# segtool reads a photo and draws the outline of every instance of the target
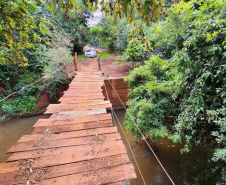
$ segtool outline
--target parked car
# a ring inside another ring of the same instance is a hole
[[[95,57],[97,52],[96,51],[95,49],[89,49],[85,51],[85,56],[88,57]]]

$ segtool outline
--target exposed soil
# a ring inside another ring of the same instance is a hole
[[[129,71],[133,68],[132,64],[129,62],[123,62],[119,64],[116,63],[117,60],[116,59],[117,56],[115,55],[110,58],[100,59],[101,69],[103,73],[107,76],[111,77],[112,78],[119,78],[124,77],[129,75]],[[79,58],[81,59],[78,59],[78,70],[80,70],[84,67],[88,67],[86,66],[90,65],[91,59],[87,58],[82,58],[84,59]]]
[[[73,62],[72,64],[67,65],[65,69],[66,69],[66,71],[68,79],[70,79],[71,80],[75,74],[75,70]]]
[[[100,59],[101,69],[103,73],[107,76],[111,78],[121,78],[129,75],[129,71],[134,68],[133,67],[131,62],[117,62],[117,53],[109,51],[106,49],[101,48],[97,47],[90,46],[86,46],[85,45],[84,50],[91,49],[97,49],[99,53],[100,52],[105,52],[113,55],[112,57],[108,58],[102,58]],[[88,65],[89,65],[89,59],[85,58],[86,59],[78,59],[78,70],[80,70],[83,66]]]
[[[36,105],[38,109],[38,112],[34,113],[31,113],[31,115],[38,115],[45,112],[45,109],[46,107],[50,102],[51,101],[48,96],[47,90],[46,88],[43,92],[43,93]],[[66,70],[67,76],[69,80],[72,80],[75,74],[74,64],[69,64],[71,65],[66,66]],[[62,89],[59,90],[59,92],[57,92],[58,96],[62,96],[63,95],[62,91],[66,89],[68,85],[66,84],[65,83],[65,88],[63,85]],[[28,116],[30,116],[29,114]]]
[[[112,78],[112,77],[116,78],[115,77],[119,78],[120,77],[124,77],[129,75],[129,71],[133,68],[131,63],[129,62],[122,62],[119,64],[116,63],[116,56],[113,57],[104,59],[100,59],[101,69],[103,73],[107,76]]]
[[[48,99],[47,90],[45,89],[42,95],[36,105],[37,105],[37,107],[39,110],[45,108],[48,103]]]

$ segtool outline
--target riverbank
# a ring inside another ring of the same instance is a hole
[[[54,103],[62,96],[64,91],[68,88],[68,85],[73,78],[75,74],[74,65],[72,64],[67,64],[63,71],[62,68],[60,72],[65,73],[65,79],[61,81],[55,82],[61,84],[51,87],[48,81],[42,80],[37,83],[33,84],[38,79],[43,78],[40,73],[38,77],[36,73],[30,73],[29,76],[27,74],[19,75],[18,73],[19,83],[14,85],[13,89],[20,90],[25,86],[30,84],[34,85],[29,86],[23,90],[15,94],[9,98],[1,102],[0,103],[0,121],[34,116],[41,115],[45,112],[46,108],[50,103]],[[5,94],[0,93],[0,99],[10,95],[12,90],[8,90],[8,94],[5,89]],[[49,91],[48,87],[55,89],[55,92]],[[0,83],[0,89],[4,89],[2,85]],[[49,80],[49,78],[46,79]]]

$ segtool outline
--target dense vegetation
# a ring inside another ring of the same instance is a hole
[[[205,171],[198,171],[197,178],[194,178],[192,184],[200,182],[208,182],[209,178],[214,178],[221,180],[226,173],[225,165],[226,159],[226,150],[225,146],[226,138],[226,121],[225,117],[226,87],[226,62],[226,3],[222,0],[206,0],[208,1],[196,2],[199,6],[194,6],[193,1],[187,2],[181,2],[172,6],[168,11],[166,19],[151,27],[147,27],[144,31],[153,48],[152,56],[141,66],[133,70],[127,80],[130,87],[130,99],[128,103],[128,109],[125,123],[128,129],[139,138],[140,134],[133,123],[133,119],[143,134],[149,136],[152,140],[157,141],[162,138],[167,138],[173,141],[173,143],[182,143],[184,147],[181,151],[183,153],[191,152],[197,147],[202,148],[203,155],[210,155],[211,160],[203,164],[197,162],[194,166],[198,169],[205,164]]]
[[[69,13],[64,11],[60,8],[56,11],[48,11],[54,5],[39,2],[31,1],[26,2],[22,0],[16,1],[0,1],[0,8],[1,11],[0,15],[2,20],[0,27],[0,61],[0,80],[1,78],[0,87],[0,99],[2,99],[11,93],[19,90],[23,87],[47,75],[46,79],[25,89],[7,100],[0,102],[0,119],[3,120],[16,116],[23,116],[38,111],[38,109],[36,105],[46,88],[48,91],[49,100],[52,101],[56,100],[59,89],[61,89],[63,85],[69,83],[69,80],[65,71],[65,66],[73,61],[72,58],[72,54],[76,51],[81,51],[83,47],[88,42],[88,29],[86,25],[86,18],[91,15],[87,7],[81,2],[76,6],[83,10],[71,13],[69,18]]]
[[[125,50],[128,44],[129,33],[131,29],[132,26],[127,23],[126,19],[112,20],[108,18],[104,17],[102,17],[99,23],[96,25],[90,28],[89,32],[90,34],[90,39],[89,43],[94,46],[98,46],[104,48],[105,48],[111,51],[116,51],[121,52]]]
[[[9,94],[18,90],[43,76],[49,77],[37,84],[33,85],[10,98],[4,101],[0,101],[0,112],[1,120],[17,115],[23,116],[38,110],[36,104],[45,89],[48,89],[49,97],[53,100],[57,98],[57,92],[62,85],[69,82],[65,70],[65,66],[72,61],[71,56],[75,51],[80,52],[87,42],[93,45],[98,46],[122,53],[122,59],[139,63],[140,67],[133,70],[127,79],[130,89],[130,98],[125,122],[127,129],[139,138],[138,126],[143,134],[155,141],[165,138],[171,140],[174,144],[181,143],[183,147],[181,153],[189,153],[199,148],[203,155],[209,156],[209,160],[203,164],[197,159],[190,164],[198,171],[197,176],[193,178],[190,184],[207,183],[211,177],[219,181],[225,176],[226,150],[225,146],[226,138],[226,121],[225,116],[226,88],[225,83],[226,69],[226,4],[224,0],[199,0],[175,1],[165,0],[166,6],[162,0],[130,1],[126,0],[114,1],[88,1],[85,6],[82,1],[69,0],[61,1],[23,0],[1,0],[0,6],[0,100]],[[89,29],[86,25],[86,20],[90,15],[88,8],[95,10],[99,2],[101,9],[106,14],[97,25]],[[200,171],[201,168],[206,170]]]

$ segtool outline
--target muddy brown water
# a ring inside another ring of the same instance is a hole
[[[22,135],[30,134],[33,126],[38,119],[48,118],[50,116],[46,115],[42,115],[38,116],[34,116],[26,118],[15,119],[9,120],[11,121],[0,122],[0,163],[4,163],[10,156],[9,154],[6,154],[7,150],[12,146],[19,140]]]
[[[193,175],[194,177],[197,172],[191,164],[187,168],[182,168],[181,165],[186,163],[187,160],[193,158],[202,158],[204,163],[208,159],[207,156],[204,156],[197,152],[191,154],[181,155],[180,152],[182,146],[179,145],[172,147],[172,143],[167,140],[157,144],[158,152],[157,150],[156,154],[167,171],[175,183],[177,185],[183,185],[185,181],[189,181]],[[128,140],[137,161],[139,167],[144,178],[146,185],[171,185],[171,183],[162,169],[154,156],[146,145],[136,144],[135,140],[136,140],[134,136],[130,133],[126,133]],[[119,131],[122,137],[122,139],[126,147],[129,157],[131,161],[134,165],[136,173],[138,177],[136,179],[130,180],[130,185],[142,185],[144,184],[142,180],[141,176],[136,165],[126,140],[120,127],[116,121],[115,121]],[[119,111],[115,111],[117,116],[124,131],[127,132],[123,123],[125,116],[125,111],[121,110],[117,110]],[[204,185],[214,185],[217,183],[213,181]],[[203,169],[198,169],[201,170]]]
[[[147,185],[169,185],[171,184],[169,180],[156,160],[153,155],[150,151],[147,146],[138,144],[136,144],[134,136],[129,133],[126,133],[127,137],[132,148],[134,154],[144,178]],[[6,153],[9,148],[18,141],[21,136],[26,134],[30,134],[32,130],[32,127],[38,119],[49,118],[45,115],[40,116],[36,116],[27,118],[15,119],[10,121],[4,122],[0,122],[0,163],[6,162],[10,155]],[[158,152],[156,153],[162,163],[170,175],[174,179],[175,184],[180,185],[184,184],[184,181],[190,179],[191,176],[195,174],[193,170],[189,168],[181,168],[180,166],[186,158],[181,157],[180,152],[181,146],[169,147],[170,143],[166,140],[165,142],[158,144]],[[134,164],[137,175],[137,179],[130,180],[130,185],[140,185],[144,184],[140,175],[137,167],[130,151],[129,146],[126,141],[121,129],[118,124],[116,124],[121,135],[123,141],[126,146],[130,160]],[[116,114],[119,119],[122,126],[125,132],[125,129],[123,123],[125,115],[125,111],[119,110],[121,111],[116,111]],[[213,185],[217,183],[210,182],[206,185]],[[194,157],[192,156],[186,156],[189,157]]]

